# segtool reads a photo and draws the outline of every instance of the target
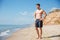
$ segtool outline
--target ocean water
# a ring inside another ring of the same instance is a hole
[[[10,36],[12,33],[17,31],[18,30],[23,29],[21,28],[25,28],[29,25],[0,25],[0,40],[6,40],[6,38]]]

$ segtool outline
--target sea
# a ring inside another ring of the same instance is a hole
[[[11,34],[15,32],[24,28],[29,27],[29,24],[25,24],[27,25],[0,25],[0,40],[6,40],[10,35],[11,37]]]

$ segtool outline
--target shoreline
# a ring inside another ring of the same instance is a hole
[[[19,30],[15,32],[9,37],[6,40],[27,40],[28,38],[29,40],[37,40],[36,37],[38,35],[36,34],[35,27],[34,26],[27,27],[20,30]],[[60,28],[60,25],[44,25],[45,27],[43,27],[43,37],[46,37],[46,36],[51,36],[56,34],[56,35],[58,34],[58,35],[60,35],[60,32],[57,31],[60,30],[59,28]],[[51,38],[42,38],[47,40],[47,39],[50,40]],[[56,40],[58,39],[58,40],[60,39],[60,37],[56,39]],[[52,29],[54,32],[52,32]],[[52,33],[50,34],[50,32],[52,32]],[[55,40],[55,38],[52,39]],[[51,31],[49,32],[49,31]],[[46,32],[48,32],[46,33]],[[51,29],[50,29],[51,28]],[[48,31],[47,31],[48,30]],[[45,32],[46,31],[46,32]],[[54,33],[55,32],[55,33]],[[57,33],[56,32],[57,32]],[[48,34],[47,34],[48,33]]]
[[[5,40],[11,36],[12,36],[12,34],[20,30],[22,30],[29,27],[29,24],[28,26],[20,27],[22,28],[18,27],[20,28],[15,28],[11,30],[12,29],[5,29],[5,30],[0,32],[0,40]],[[8,26],[9,26],[9,25],[8,24]],[[14,26],[15,26],[15,25],[14,24]]]

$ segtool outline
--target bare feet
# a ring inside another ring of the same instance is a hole
[[[36,38],[39,39],[39,37]]]
[[[42,40],[42,37],[41,37],[37,40]]]
[[[43,38],[41,37],[36,38],[39,40],[40,40]]]
[[[40,39],[42,39],[42,33],[40,36]]]
[[[39,38],[42,39],[42,37]]]

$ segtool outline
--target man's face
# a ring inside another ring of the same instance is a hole
[[[36,4],[36,8],[39,9],[41,7],[37,5]]]

